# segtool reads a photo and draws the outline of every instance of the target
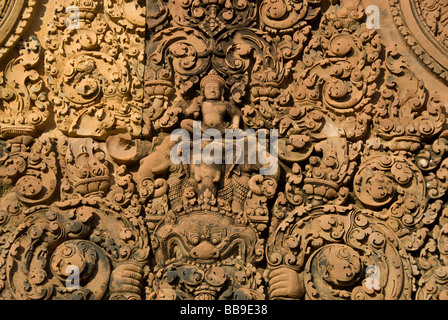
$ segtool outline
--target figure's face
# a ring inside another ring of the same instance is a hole
[[[211,83],[207,83],[204,88],[204,94],[206,99],[213,100],[219,99],[221,96],[221,89],[219,84],[214,82],[209,82]]]

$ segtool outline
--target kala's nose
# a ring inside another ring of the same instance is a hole
[[[198,245],[190,251],[190,255],[192,258],[199,259],[204,259],[206,260],[211,259],[215,259],[219,257],[219,250],[208,242],[207,241],[203,241]]]

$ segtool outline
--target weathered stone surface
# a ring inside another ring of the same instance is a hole
[[[448,7],[444,1],[391,0],[387,1],[356,0],[49,0],[44,3],[23,0],[0,2],[0,298],[5,299],[126,299],[134,300],[185,299],[207,300],[272,299],[448,299],[448,206],[445,198],[448,186],[448,126],[446,121],[448,50],[446,18]]]

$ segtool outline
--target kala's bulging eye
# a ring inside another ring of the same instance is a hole
[[[225,236],[225,229],[218,227],[216,227],[211,230],[210,241],[213,245],[216,245],[220,243]]]
[[[195,245],[199,244],[200,240],[200,239],[199,235],[195,235],[197,234],[194,235],[190,235],[190,242],[194,245]]]

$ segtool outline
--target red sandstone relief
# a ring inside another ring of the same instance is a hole
[[[21,24],[0,39],[0,297],[6,299],[264,300],[271,299],[446,299],[448,287],[447,210],[445,196],[448,185],[446,95],[433,88],[445,85],[444,43],[446,6],[440,1],[389,0],[391,7],[383,3],[382,10],[388,10],[403,41],[394,43],[382,39],[380,31],[367,24],[366,4],[357,0],[144,0],[51,0],[45,7],[26,0],[0,3],[4,25]],[[42,13],[42,26],[33,25],[33,9]],[[410,63],[416,59],[427,74],[418,74]],[[420,29],[429,33],[425,39],[418,38]]]

